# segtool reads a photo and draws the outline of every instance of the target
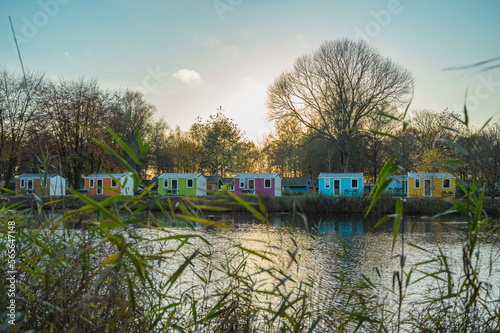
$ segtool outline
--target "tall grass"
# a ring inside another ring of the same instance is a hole
[[[498,230],[499,226],[490,219],[484,209],[484,191],[478,196],[478,188],[474,180],[471,185],[457,182],[464,197],[459,200],[448,197],[451,208],[436,215],[436,217],[448,214],[459,214],[467,223],[467,239],[462,245],[462,252],[459,265],[460,271],[453,270],[450,261],[457,259],[452,257],[438,244],[436,251],[431,251],[411,243],[408,245],[428,255],[429,259],[406,268],[406,261],[404,235],[399,233],[406,207],[406,200],[399,199],[393,214],[384,217],[377,223],[376,227],[389,220],[393,221],[393,234],[392,249],[394,253],[397,240],[401,240],[401,250],[395,256],[400,258],[399,269],[393,272],[393,291],[397,297],[397,331],[404,329],[421,332],[498,332],[500,327],[500,296],[494,286],[487,282],[494,272],[498,273],[498,264],[499,252],[488,246],[492,242],[496,244],[500,235]],[[396,154],[389,159],[381,171],[371,195],[372,199],[368,213],[377,202],[390,182],[389,175],[402,168],[395,164]],[[423,280],[432,280],[431,287],[418,305],[407,301],[407,292],[410,286]],[[437,165],[459,179],[455,171],[458,166],[466,166],[462,159],[442,159]],[[442,140],[459,155],[468,155],[467,150],[450,141]],[[469,119],[466,107],[464,107],[464,120],[454,118],[465,127],[469,127]],[[408,126],[403,117],[401,121],[403,133]],[[414,310],[403,313],[402,309],[405,304]],[[481,271],[487,266],[486,272]]]
[[[261,235],[243,242],[230,236],[228,223],[204,218],[200,211],[221,210],[196,199],[189,199],[163,204],[146,188],[140,196],[130,197],[118,195],[97,201],[73,191],[82,204],[59,217],[49,216],[34,226],[31,212],[20,209],[20,205],[2,201],[0,208],[1,233],[0,286],[4,291],[8,286],[8,227],[15,224],[16,284],[15,298],[0,294],[0,329],[18,332],[30,330],[44,332],[321,332],[380,332],[413,331],[417,332],[454,331],[492,332],[499,329],[500,316],[498,299],[492,299],[495,287],[481,281],[480,260],[489,259],[490,274],[496,269],[499,253],[482,253],[483,242],[497,241],[498,231],[484,215],[482,209],[483,198],[464,188],[466,201],[450,201],[455,211],[468,220],[468,241],[463,245],[462,272],[453,272],[446,251],[439,249],[435,252],[420,248],[430,259],[407,268],[404,241],[398,254],[400,269],[392,273],[393,289],[387,287],[385,272],[375,269],[372,277],[349,271],[347,246],[340,236],[340,243],[327,242],[327,237],[308,223],[305,210],[327,211],[332,206],[352,205],[347,210],[366,205],[366,198],[348,202],[341,198],[324,198],[318,200],[311,196],[304,196],[289,207],[304,224],[305,230],[286,225],[275,238],[264,229]],[[270,229],[266,198],[242,197],[228,194],[220,200],[242,207]],[[423,280],[433,280],[431,291],[416,303],[407,298],[408,287]],[[404,216],[405,202],[396,201],[395,213],[380,221],[394,220],[393,250],[401,236],[399,226]],[[336,257],[337,267],[328,275],[332,278],[325,282],[314,263],[322,257]],[[172,228],[147,215],[151,201],[163,215],[181,227]],[[150,146],[137,137],[141,151],[136,155],[110,131],[132,160],[140,161]],[[374,192],[370,210],[376,209],[386,200],[379,192]],[[15,325],[11,325],[7,306],[13,298],[16,304]],[[383,171],[379,181],[380,189],[393,168],[392,161]],[[138,182],[138,173],[123,159],[124,164]],[[103,143],[98,143],[114,155],[118,155]]]

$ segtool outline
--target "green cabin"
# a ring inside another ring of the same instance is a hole
[[[158,195],[174,195],[197,196],[202,196],[206,195],[207,191],[207,182],[205,177],[200,173],[165,173],[158,177]]]

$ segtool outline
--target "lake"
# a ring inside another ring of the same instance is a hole
[[[253,301],[255,306],[265,309],[278,307],[283,298],[268,295],[278,286],[298,298],[302,289],[307,289],[311,309],[320,312],[331,306],[343,307],[347,296],[338,291],[345,285],[358,285],[361,293],[385,301],[385,311],[396,311],[398,300],[398,284],[393,285],[401,271],[401,257],[405,258],[403,285],[409,280],[408,288],[404,288],[403,321],[411,310],[418,309],[419,302],[427,300],[434,294],[438,294],[444,285],[434,278],[422,278],[427,274],[439,272],[441,278],[446,278],[444,261],[439,260],[441,252],[447,256],[446,264],[452,272],[450,281],[458,288],[463,273],[463,249],[467,239],[467,222],[453,217],[436,221],[419,218],[404,219],[393,249],[393,221],[388,221],[375,229],[378,218],[353,215],[309,215],[305,218],[291,214],[269,214],[269,226],[259,221],[250,214],[234,213],[204,216],[214,221],[224,221],[231,229],[207,228],[198,223],[194,229],[175,226],[172,220],[155,213],[156,220],[168,226],[168,233],[201,235],[205,240],[194,239],[184,248],[185,257],[174,257],[158,265],[168,277],[181,265],[189,254],[197,250],[206,255],[193,262],[191,272],[179,279],[176,291],[179,296],[187,290],[204,294],[216,293],[229,285],[224,266],[236,269],[241,262],[245,262],[245,277],[251,277],[253,290],[266,295]],[[478,251],[481,255],[476,267],[481,283],[489,289],[489,298],[493,308],[498,306],[500,277],[499,264],[500,245],[494,238],[483,243]],[[158,234],[145,229],[142,234],[148,238],[157,238]],[[205,281],[210,280],[214,282],[212,286],[200,286],[199,279]],[[409,271],[412,271],[411,278],[406,280]]]

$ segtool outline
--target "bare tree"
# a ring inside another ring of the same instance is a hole
[[[63,168],[63,172],[68,181],[68,185],[76,189],[80,188],[82,175],[100,170],[105,171],[114,167],[108,164],[115,161],[106,154],[92,141],[93,137],[103,140],[108,137],[107,132],[103,125],[112,123],[113,118],[110,110],[111,100],[108,94],[100,89],[97,81],[80,79],[75,81],[60,80],[56,83],[51,83],[44,95],[44,102],[43,106],[48,129],[52,137],[52,149],[58,157]]]
[[[127,154],[123,153],[123,157],[127,160],[129,164],[135,168],[142,178],[145,178],[146,172],[149,168],[153,158],[149,152],[146,156],[141,157],[137,135],[138,133],[144,142],[153,139],[155,126],[155,120],[154,116],[156,112],[156,107],[145,100],[143,94],[136,91],[127,90],[116,94],[113,103],[113,111],[115,114],[115,124],[114,129],[118,136],[127,144],[140,160],[140,164],[135,163]]]
[[[275,79],[268,89],[267,107],[269,120],[279,120],[293,117],[312,131],[316,137],[322,137],[334,143],[340,151],[341,169],[345,172],[350,170],[349,158],[356,145],[358,138],[362,133],[365,117],[374,112],[382,112],[390,108],[401,106],[409,100],[414,81],[411,73],[380,54],[363,41],[354,41],[347,39],[335,41],[326,41],[314,54],[301,56],[295,61],[293,70],[284,72]]]
[[[26,144],[28,133],[32,131],[37,121],[40,120],[40,114],[39,103],[45,82],[43,74],[28,72],[25,77],[12,74],[5,69],[0,69],[0,154],[2,166],[2,172],[6,186],[10,182],[22,157],[28,154],[34,155],[33,151],[26,151]]]
[[[444,140],[455,141],[455,138],[462,129],[459,123],[456,119],[457,115],[446,109],[441,112],[436,112],[429,110],[419,110],[413,111],[413,115],[409,121],[409,125],[408,132],[412,133],[415,140],[413,154],[416,155],[414,168],[420,172],[440,172],[444,170],[439,161],[445,158],[450,158],[454,151]]]
[[[477,171],[478,180],[481,187],[485,186],[486,195],[489,195],[491,199],[491,205],[494,205],[497,196],[500,191],[500,123],[498,122],[479,133],[476,141],[475,148],[471,153],[474,163],[471,163],[478,166]]]

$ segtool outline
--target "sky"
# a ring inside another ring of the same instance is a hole
[[[241,128],[249,139],[260,140],[272,130],[272,124],[266,121],[266,91],[276,76],[292,68],[295,59],[318,49],[323,42],[342,38],[363,39],[385,56],[412,72],[415,79],[414,97],[410,110],[428,109],[438,112],[447,109],[462,113],[467,91],[467,104],[473,123],[479,126],[492,116],[497,120],[500,106],[500,69],[480,72],[476,69],[446,71],[450,67],[464,66],[500,56],[500,0],[370,0],[167,0],[38,0],[0,0],[0,66],[20,74],[20,65],[9,21],[11,17],[25,68],[36,71],[43,71],[48,78],[96,79],[104,90],[131,89],[141,91],[149,103],[156,105],[158,117],[163,117],[172,129],[177,125],[185,131],[200,117],[205,121],[221,107]]]

